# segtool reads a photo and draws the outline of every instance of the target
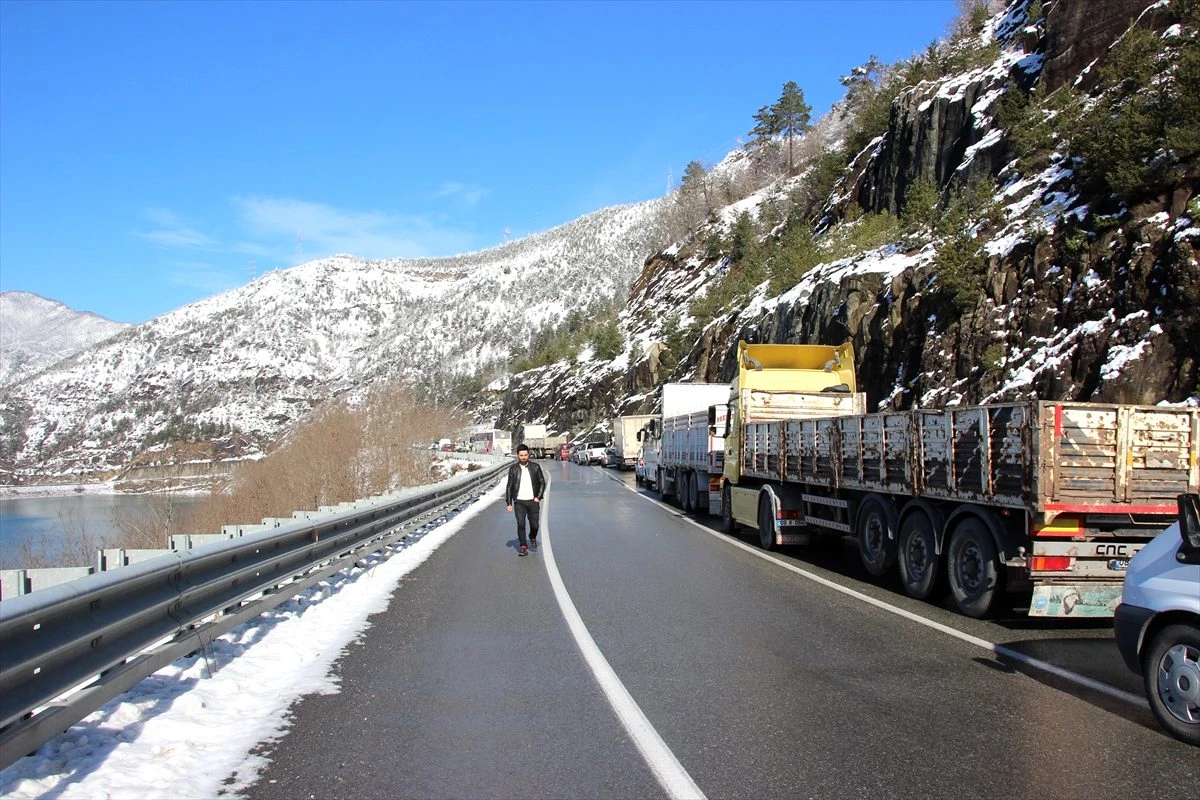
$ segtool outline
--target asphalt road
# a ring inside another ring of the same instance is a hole
[[[679,766],[706,797],[1136,798],[1193,796],[1200,783],[1200,752],[1163,734],[1142,702],[1140,680],[1122,666],[1107,622],[1039,622],[1014,611],[990,622],[966,619],[944,607],[910,600],[892,585],[867,581],[852,554],[837,544],[770,555],[702,527],[633,486],[632,474],[559,462],[544,462],[552,481],[543,517],[550,549],[517,559],[513,519],[496,500],[405,579],[389,607],[339,661],[340,694],[307,697],[294,706],[289,732],[262,752],[268,763],[245,796],[257,799],[434,797],[631,798],[670,796],[609,702],[574,639],[551,586],[554,567],[597,648]],[[1055,665],[1066,675],[1051,674],[922,622],[934,623]],[[809,578],[821,577],[920,618],[910,619]]]

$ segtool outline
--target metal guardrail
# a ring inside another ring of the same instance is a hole
[[[448,480],[426,491],[308,520],[303,520],[231,540],[206,544],[192,550],[166,554],[113,571],[98,573],[0,602],[0,769],[5,768],[154,672],[181,657],[208,647],[215,638],[352,564],[363,555],[394,544],[433,515],[441,513],[487,488],[507,465],[508,461]]]

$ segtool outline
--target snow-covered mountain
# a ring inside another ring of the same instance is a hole
[[[1065,109],[1102,132],[1131,122],[1122,116],[1131,90],[1113,60],[1146,57],[1164,108],[1197,94],[1197,72],[1181,67],[1200,50],[1200,24],[1187,4],[1133,0],[1097,4],[1043,3],[1015,0],[970,38],[940,46],[899,66],[917,79],[894,85],[884,129],[849,152],[814,215],[803,199],[814,194],[814,163],[713,213],[701,226],[648,261],[621,316],[627,351],[614,359],[555,364],[519,375],[486,407],[504,427],[522,421],[547,423],[557,431],[604,427],[614,414],[653,412],[663,381],[728,381],[736,371],[736,342],[854,344],[858,382],[872,411],[1036,399],[1145,404],[1200,402],[1200,185],[1193,151],[1163,151],[1125,159],[1124,170],[1144,169],[1144,179],[1122,190],[1100,184],[1086,159],[1106,157],[1060,120]],[[757,260],[733,253],[741,215],[749,217]],[[849,127],[827,126],[821,147],[832,153]],[[787,257],[805,260],[802,269],[785,270]],[[787,281],[773,279],[782,263]],[[1121,45],[1137,35],[1138,49]],[[958,219],[947,211],[968,206]]]
[[[78,312],[61,303],[31,293],[19,291],[0,292],[0,387],[17,383],[69,356],[113,336],[131,325],[109,320],[89,312]]]
[[[473,254],[430,260],[368,260],[342,255],[263,275],[249,285],[184,307],[130,329],[8,389],[0,398],[0,480],[109,478],[152,449],[179,440],[216,442],[219,457],[254,456],[261,453],[279,434],[323,402],[348,391],[392,378],[404,378],[428,388],[505,363],[513,352],[522,352],[534,330],[596,300],[623,295],[649,255],[663,245],[661,200],[604,209],[547,232]]]

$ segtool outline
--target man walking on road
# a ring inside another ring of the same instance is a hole
[[[537,463],[531,462],[529,448],[523,443],[517,447],[517,463],[513,464],[508,471],[505,497],[507,512],[515,512],[519,545],[518,556],[527,556],[530,544],[536,550],[539,530],[540,504],[546,488],[546,482],[541,468]],[[529,528],[528,543],[526,537],[526,523],[527,519]]]

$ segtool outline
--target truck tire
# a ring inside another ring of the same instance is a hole
[[[656,479],[655,488],[659,495],[661,500],[665,502],[669,499],[664,487],[664,474],[662,468],[658,468],[656,474]]]
[[[773,504],[769,493],[765,491],[760,493],[759,500],[758,516],[759,542],[762,549],[769,551],[774,550],[776,541],[775,532],[776,528]]]
[[[936,539],[933,523],[925,512],[916,512],[908,515],[901,524],[898,534],[898,560],[902,582],[907,593],[912,597],[918,599],[927,599],[935,592],[937,582],[939,562],[936,550]]]
[[[948,582],[955,602],[961,612],[969,617],[982,618],[989,613],[998,597],[1002,594],[1001,583],[1003,572],[999,563],[996,547],[990,532],[980,519],[968,516],[960,521],[954,529],[947,553],[947,572]]]
[[[687,513],[692,511],[692,498],[690,485],[691,483],[689,474],[685,471],[680,473],[677,478],[676,491],[679,500],[679,504],[683,511]]]
[[[726,484],[722,487],[721,504],[721,529],[724,534],[733,534],[736,529],[736,523],[732,514],[731,495],[730,485]]]
[[[857,520],[857,531],[860,558],[864,567],[872,576],[880,577],[888,573],[895,564],[897,549],[897,521],[894,507],[890,501],[877,495],[870,495],[860,504]]]
[[[1194,745],[1200,745],[1200,628],[1186,624],[1173,624],[1165,627],[1154,635],[1144,653],[1143,668],[1145,691],[1150,707],[1161,726],[1181,741]]]

